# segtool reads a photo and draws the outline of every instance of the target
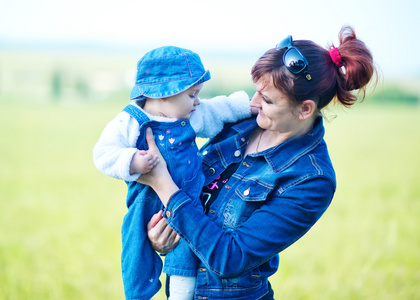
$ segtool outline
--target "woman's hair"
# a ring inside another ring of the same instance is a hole
[[[255,64],[252,69],[251,73],[253,81],[256,82],[266,75],[271,75],[274,86],[284,94],[292,102],[298,103],[311,98],[317,105],[318,109],[322,109],[326,106],[334,99],[347,107],[353,105],[357,100],[357,96],[351,92],[358,89],[363,92],[362,100],[364,99],[367,85],[376,71],[371,52],[362,41],[356,38],[355,30],[347,25],[340,30],[339,37],[340,44],[337,48],[341,61],[338,67],[332,59],[329,50],[322,47],[309,40],[301,40],[293,41],[293,46],[297,47],[307,59],[308,63],[307,72],[303,72],[297,75],[292,74],[283,64],[283,55],[288,48],[268,50]],[[306,79],[306,73],[309,73],[311,80]]]

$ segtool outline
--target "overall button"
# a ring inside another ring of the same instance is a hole
[[[234,153],[235,158],[236,157],[239,157],[241,155],[241,151],[240,150],[236,150]]]
[[[183,120],[180,124],[181,126],[185,126],[186,124],[185,120],[184,122]]]
[[[214,168],[210,168],[209,170],[209,174],[212,175],[216,174],[215,173],[215,169]]]

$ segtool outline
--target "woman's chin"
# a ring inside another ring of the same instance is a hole
[[[264,119],[259,113],[256,119],[256,121],[258,125],[260,128],[264,128]]]

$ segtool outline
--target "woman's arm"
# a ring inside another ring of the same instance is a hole
[[[193,246],[194,251],[207,268],[222,277],[236,277],[262,264],[292,244],[306,233],[315,223],[327,208],[333,195],[333,185],[328,179],[318,178],[312,180],[309,185],[303,184],[292,190],[279,196],[274,195],[267,199],[263,205],[253,212],[247,220],[233,230],[224,231],[209,219],[203,212],[202,208],[195,205],[183,191],[176,192],[171,198],[164,213],[167,223],[184,239]],[[318,185],[318,187],[309,197],[308,186]],[[306,195],[304,205],[301,200],[302,195]]]

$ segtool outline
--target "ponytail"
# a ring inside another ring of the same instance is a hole
[[[353,105],[357,100],[357,96],[352,93],[352,91],[357,90],[363,93],[362,101],[364,100],[366,92],[367,85],[376,71],[374,66],[372,54],[363,41],[357,39],[355,31],[352,27],[346,26],[339,31],[339,40],[340,46],[336,48],[341,58],[342,68],[338,67],[337,72],[337,80],[336,97],[338,101],[347,107]],[[332,61],[334,63],[333,58]]]

